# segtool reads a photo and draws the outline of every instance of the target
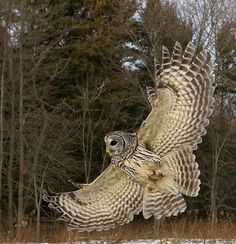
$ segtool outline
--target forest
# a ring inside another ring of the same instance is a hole
[[[236,222],[236,92],[236,2],[232,0],[188,0],[184,1],[146,0],[0,0],[0,228],[0,241],[27,240],[24,233],[31,236],[32,240],[41,240],[44,229],[57,233],[66,232],[66,225],[56,222],[58,215],[50,209],[42,199],[42,190],[45,185],[51,185],[56,192],[69,191],[76,189],[71,182],[90,183],[110,164],[109,157],[105,152],[104,135],[112,130],[136,131],[151,110],[145,92],[145,87],[155,81],[157,68],[161,57],[161,48],[164,44],[171,51],[178,40],[184,48],[192,40],[199,50],[205,48],[210,54],[214,65],[215,87],[213,110],[207,132],[195,153],[200,170],[201,190],[197,198],[186,198],[188,209],[185,213],[171,221],[177,226],[187,219],[206,222],[215,232],[225,224],[227,230],[235,230]],[[153,219],[144,221],[141,215],[136,218],[134,230],[144,223],[152,223]],[[51,240],[60,240],[47,237]]]

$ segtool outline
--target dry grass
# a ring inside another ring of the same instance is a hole
[[[205,220],[189,218],[190,217],[178,218],[172,218],[165,221],[160,228],[153,228],[153,221],[149,220],[145,221],[138,216],[132,223],[123,226],[119,226],[116,228],[108,231],[100,232],[83,233],[75,231],[67,231],[65,223],[54,222],[41,225],[40,240],[36,240],[36,233],[34,225],[29,226],[24,228],[21,233],[21,236],[16,239],[15,235],[10,236],[7,231],[0,233],[0,241],[13,243],[16,242],[51,242],[58,243],[58,242],[100,240],[108,241],[115,240],[116,243],[120,240],[156,239],[164,239],[175,238],[176,240],[183,239],[194,239],[198,238],[203,239],[218,239],[229,240],[236,239],[236,224],[229,219],[220,221],[216,229],[212,231],[210,223]]]

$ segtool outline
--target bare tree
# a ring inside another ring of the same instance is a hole
[[[3,190],[2,192],[3,177],[2,170],[3,172],[4,152],[4,140],[5,122],[4,113],[6,108],[5,107],[6,101],[5,96],[6,92],[7,74],[8,44],[9,40],[9,30],[11,14],[10,13],[10,4],[4,2],[0,2],[1,7],[5,13],[5,18],[1,21],[4,21],[4,27],[1,29],[2,33],[2,37],[0,41],[0,46],[2,47],[3,53],[2,51],[1,64],[1,68],[0,99],[0,225],[2,221],[2,198]]]
[[[18,234],[21,230],[24,213],[23,203],[24,197],[23,198],[24,191],[23,193],[24,187],[24,174],[25,176],[24,170],[25,172],[24,165],[24,143],[23,138],[24,116],[24,105],[23,90],[24,86],[23,69],[23,47],[22,38],[24,27],[24,9],[25,1],[21,0],[20,5],[20,16],[19,45],[19,97],[19,172],[18,193],[18,213],[17,220]]]
[[[208,159],[205,163],[211,166],[209,176],[209,168],[207,165],[208,172],[202,172],[208,177],[204,179],[210,190],[209,198],[210,200],[210,213],[212,225],[212,228],[215,229],[218,219],[218,212],[220,205],[219,198],[223,198],[223,196],[220,197],[220,187],[224,186],[220,182],[221,173],[228,164],[225,164],[222,158],[226,149],[232,133],[232,117],[226,112],[229,108],[228,101],[230,100],[227,88],[229,83],[222,71],[221,67],[221,59],[219,55],[220,50],[217,46],[219,33],[226,22],[235,22],[235,1],[227,0],[228,1],[208,0],[202,1],[190,0],[179,3],[179,12],[183,17],[185,19],[191,23],[193,30],[193,36],[195,43],[199,46],[203,46],[209,50],[215,65],[215,78],[216,87],[214,107],[215,111],[211,125],[208,129],[210,137],[210,141],[212,152],[211,159]],[[223,48],[228,46],[228,42],[224,37]],[[236,109],[231,107],[234,111]],[[226,124],[225,121],[229,121]]]
[[[1,65],[1,82],[0,87],[1,91],[0,106],[0,204],[2,201],[2,177],[3,159],[3,151],[4,131],[4,117],[3,119],[4,113],[4,89],[5,77],[6,61],[7,57],[6,53],[7,47],[6,49],[7,43],[6,39],[7,37],[6,32],[2,35],[4,36],[2,46],[3,44],[3,51],[4,49]],[[1,222],[1,208],[1,204],[0,207],[0,224]]]
[[[9,231],[12,232],[13,228],[13,177],[12,173],[15,154],[15,78],[13,72],[13,47],[11,43],[12,42],[9,42],[8,55],[8,66],[9,79],[11,86],[11,97],[10,95],[11,103],[10,101],[11,107],[10,136],[10,148],[9,161],[7,173],[8,197],[8,221]],[[9,20],[10,24],[12,22],[11,17],[12,19],[12,15],[11,14]],[[11,9],[11,1],[9,1],[9,6]]]

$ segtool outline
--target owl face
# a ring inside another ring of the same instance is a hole
[[[136,144],[137,138],[135,133],[131,133],[119,131],[115,131],[107,134],[104,139],[106,144],[106,151],[112,158],[119,157],[125,157],[129,151],[133,149]]]
[[[111,157],[120,155],[123,151],[125,146],[125,141],[123,137],[120,132],[116,131],[107,134],[104,139],[106,144],[106,151]]]

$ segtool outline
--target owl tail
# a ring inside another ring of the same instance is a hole
[[[143,208],[143,212],[144,218],[148,218],[153,215],[155,218],[160,219],[163,215],[168,217],[172,215],[176,216],[179,213],[184,212],[186,208],[186,204],[184,199],[182,193],[189,196],[197,196],[200,188],[200,180],[198,179],[200,172],[198,169],[198,165],[195,161],[195,157],[192,153],[192,149],[190,145],[185,145],[178,149],[172,151],[166,155],[162,159],[162,172],[164,176],[162,179],[156,182],[158,188],[152,189],[146,186],[144,195]]]
[[[198,168],[198,164],[195,161],[195,156],[192,152],[192,150],[191,146],[187,145],[185,145],[178,149],[171,152],[165,156],[163,158],[163,166],[167,172],[171,172],[167,174],[172,175],[176,182],[178,186],[180,192],[188,196],[194,197],[197,196],[200,189],[200,182],[199,178],[200,172]]]
[[[143,215],[145,219],[147,219],[153,215],[156,219],[160,219],[163,215],[164,216],[168,217],[173,215],[175,216],[182,212],[184,212],[186,208],[186,204],[184,198],[183,200],[182,194],[175,195],[171,193],[167,192],[166,193],[160,192],[152,192],[147,189],[149,188],[147,188],[144,195],[143,206]]]

